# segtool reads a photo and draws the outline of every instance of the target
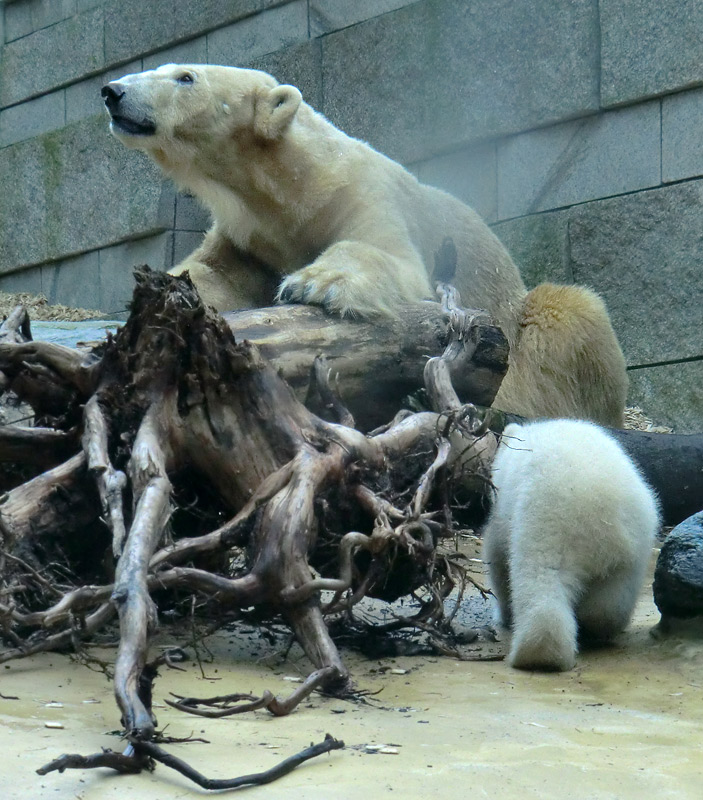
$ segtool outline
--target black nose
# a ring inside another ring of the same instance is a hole
[[[114,81],[101,88],[101,95],[105,100],[105,105],[111,113],[114,112],[125,93],[123,86],[118,81]]]

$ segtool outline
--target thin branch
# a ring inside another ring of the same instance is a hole
[[[406,515],[402,511],[391,504],[390,502],[379,496],[370,489],[362,484],[357,484],[353,489],[353,493],[355,498],[368,513],[374,518],[376,518],[383,514],[392,519],[400,520],[405,519]]]
[[[245,713],[265,707],[274,699],[272,693],[267,690],[260,697],[250,694],[238,693],[205,698],[186,697],[175,695],[178,699],[174,701],[165,698],[165,702],[170,706],[186,713],[208,718],[220,718],[242,713]],[[210,708],[199,708],[199,706],[207,706]],[[243,703],[244,699],[250,702]]]
[[[147,766],[143,761],[132,756],[114,752],[110,749],[102,752],[85,756],[78,754],[65,754],[53,760],[35,771],[42,776],[54,771],[63,772],[67,769],[88,769],[106,767],[112,769],[121,774],[138,774]]]
[[[460,408],[461,402],[453,386],[447,360],[443,356],[430,358],[427,362],[424,369],[424,383],[433,410],[437,412],[444,412]]]
[[[426,506],[436,481],[437,473],[446,466],[451,452],[451,445],[448,440],[443,439],[439,441],[437,448],[437,454],[433,462],[421,478],[412,502],[413,516],[419,518]]]
[[[0,664],[14,659],[24,658],[42,652],[63,649],[70,646],[75,646],[76,638],[86,638],[104,626],[115,615],[115,610],[111,603],[105,603],[89,616],[82,620],[79,629],[72,628],[47,637],[31,644],[22,645],[12,649],[0,652]]]
[[[214,791],[238,788],[249,785],[262,785],[270,783],[288,774],[301,764],[320,755],[344,748],[344,742],[326,734],[324,741],[311,745],[298,753],[291,756],[268,770],[231,779],[211,779],[207,778],[180,759],[167,753],[152,742],[143,742],[135,743],[135,749],[138,754],[145,755],[179,772],[204,789]]]
[[[48,628],[57,625],[71,615],[106,601],[110,598],[114,587],[110,584],[102,586],[84,585],[62,595],[61,599],[47,610],[21,614],[14,610],[11,618],[20,625],[32,627],[36,626]]]
[[[95,478],[102,504],[104,517],[112,533],[113,541],[112,546],[113,556],[118,560],[121,554],[126,535],[123,510],[123,491],[127,483],[126,475],[113,467],[108,454],[108,431],[107,424],[98,401],[96,394],[86,404],[83,417],[84,427],[82,439],[82,446],[87,458],[88,470]]]
[[[49,593],[59,597],[63,596],[61,591],[56,587],[54,583],[43,576],[33,567],[20,557],[7,552],[2,552],[3,558],[8,558],[18,564],[29,573],[36,582]]]
[[[331,371],[324,356],[319,355],[314,359],[312,370],[311,390],[314,386],[325,409],[331,413],[337,423],[350,428],[356,427],[354,417],[342,402],[338,393],[331,388],[329,381]]]
[[[312,672],[287,698],[281,699],[267,690],[258,698],[250,694],[233,694],[208,698],[179,697],[178,701],[164,700],[168,705],[189,714],[210,718],[222,718],[264,708],[275,716],[286,716],[315,690],[339,675],[335,667],[329,666]],[[247,699],[247,703],[240,702]]]
[[[150,759],[157,761],[177,771],[204,789],[211,791],[220,791],[250,785],[262,785],[270,783],[286,775],[306,761],[332,751],[344,748],[344,742],[327,734],[322,742],[315,744],[288,758],[268,770],[231,779],[209,779],[182,760],[168,753],[152,742],[134,741],[125,755],[109,751],[88,756],[73,754],[64,755],[37,770],[37,774],[44,775],[56,770],[62,772],[66,769],[76,768],[81,769],[101,767],[109,767],[120,773],[137,773],[150,766]]]
[[[340,593],[351,587],[352,579],[353,553],[360,548],[369,549],[372,539],[367,535],[356,532],[351,532],[343,536],[339,546],[340,578],[315,578],[300,586],[294,588],[290,587],[281,591],[281,600],[287,604],[295,604],[304,602],[317,592],[324,590],[334,591]]]
[[[150,568],[154,569],[164,563],[178,563],[189,559],[196,555],[244,544],[243,533],[253,514],[265,503],[286,486],[292,474],[293,460],[264,479],[254,494],[234,518],[213,532],[199,537],[184,538],[157,551],[151,559]]]
[[[263,595],[262,582],[255,576],[248,575],[235,579],[230,579],[193,568],[174,568],[149,575],[147,579],[147,589],[151,592],[158,589],[179,588],[201,591],[218,596],[219,601],[235,606],[247,607],[259,601]],[[23,614],[15,610],[0,605],[0,611],[21,626],[50,628],[63,622],[73,614],[79,613],[112,597],[115,589],[114,584],[99,585],[84,585],[64,594],[57,603],[45,610]]]

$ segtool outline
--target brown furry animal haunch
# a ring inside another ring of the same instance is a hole
[[[434,256],[447,236],[453,239],[459,257],[454,281],[465,305],[489,311],[501,326],[511,345],[510,368],[494,404],[501,409],[530,416],[579,416],[610,425],[621,425],[627,384],[624,360],[602,301],[585,288],[542,286],[528,293],[509,254],[475,211],[440,190],[421,184],[400,165],[339,130],[303,101],[299,91],[259,71],[208,65],[168,65],[108,83],[102,90],[114,134],[127,146],[145,151],[182,188],[196,195],[210,210],[214,221],[201,246],[172,271],[188,270],[204,300],[221,310],[270,304],[278,283],[278,300],[319,304],[337,314],[396,314],[403,303],[433,297],[429,278]]]

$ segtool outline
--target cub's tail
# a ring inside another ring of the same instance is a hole
[[[513,633],[508,663],[515,668],[530,670],[567,671],[575,665],[577,649],[577,624],[573,607],[573,592],[558,569],[537,570],[535,575],[519,574],[513,584]]]

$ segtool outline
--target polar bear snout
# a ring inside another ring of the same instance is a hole
[[[101,90],[101,96],[104,98],[106,107],[111,114],[118,108],[120,100],[125,94],[125,89],[118,81],[114,81],[104,86]]]
[[[150,115],[150,109],[133,97],[127,86],[119,81],[113,81],[101,88],[101,95],[104,99],[106,108],[111,118],[111,129],[113,133],[131,136],[146,136],[153,135],[156,131],[156,126]]]

